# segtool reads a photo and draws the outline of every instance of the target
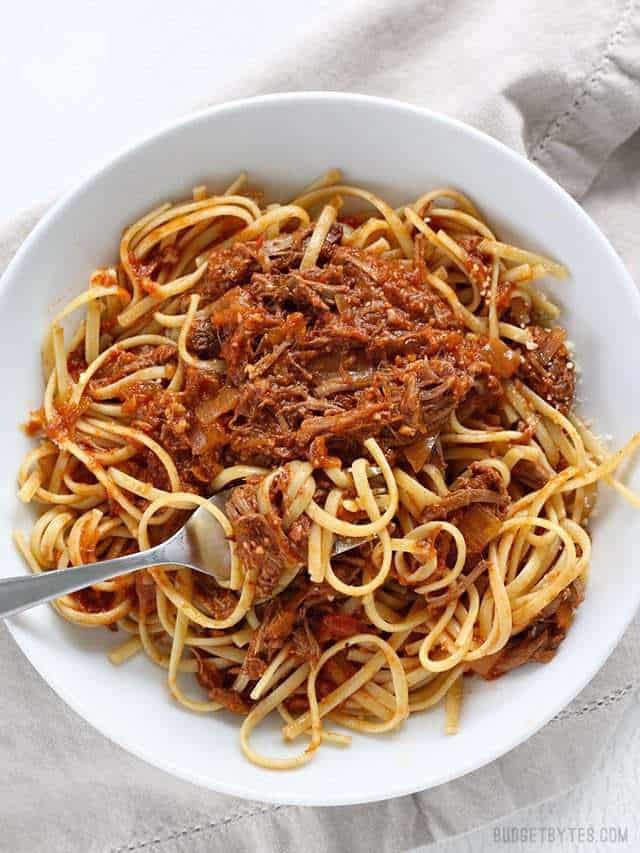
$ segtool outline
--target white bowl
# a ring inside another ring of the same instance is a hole
[[[85,287],[92,268],[114,262],[121,228],[161,201],[180,198],[205,179],[219,187],[241,169],[248,169],[253,183],[277,195],[296,190],[330,166],[342,167],[350,182],[375,188],[396,203],[412,200],[429,188],[451,184],[469,194],[501,234],[566,263],[573,277],[552,285],[582,366],[584,409],[602,431],[612,435],[614,445],[621,445],[640,425],[636,370],[640,301],[633,283],[606,239],[576,203],[540,170],[494,140],[447,117],[391,101],[346,94],[304,93],[262,97],[217,107],[183,120],[121,153],[57,204],[33,231],[6,272],[0,290],[0,386],[5,392],[0,447],[2,577],[26,571],[10,543],[12,527],[28,528],[33,518],[17,501],[15,479],[19,460],[31,444],[17,428],[29,409],[38,406],[42,395],[39,355],[41,338],[54,309]],[[351,749],[327,746],[303,769],[281,773],[258,769],[245,760],[238,745],[238,718],[193,714],[170,701],[163,672],[141,655],[118,669],[107,662],[106,651],[121,639],[105,630],[91,631],[66,624],[45,606],[8,620],[12,634],[38,671],[70,706],[114,742],[160,768],[211,789],[258,800],[311,805],[347,804],[378,800],[425,789],[463,775],[495,759],[532,735],[575,696],[605,661],[636,611],[640,598],[640,578],[632,557],[640,544],[640,526],[632,508],[602,491],[587,597],[556,657],[546,665],[527,666],[489,685],[473,678],[457,737],[444,736],[442,708],[412,717],[399,733],[377,737],[356,735]],[[271,738],[274,752],[284,749],[274,728],[257,739]]]

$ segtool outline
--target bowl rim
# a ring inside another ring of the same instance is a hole
[[[52,223],[64,217],[77,198],[91,189],[103,175],[146,147],[209,119],[271,103],[347,102],[375,106],[412,114],[451,127],[481,143],[494,148],[502,157],[510,159],[531,172],[556,198],[569,207],[573,215],[598,241],[625,292],[625,298],[635,306],[635,310],[640,316],[640,294],[623,262],[603,232],[577,202],[554,180],[536,164],[492,136],[460,120],[443,113],[396,99],[338,91],[288,91],[231,100],[209,106],[161,125],[158,129],[140,136],[77,180],[44,214],[22,243],[0,278],[0,294],[9,288],[15,275],[19,273],[22,262]],[[481,749],[460,769],[450,772],[444,768],[426,785],[413,781],[404,786],[395,786],[377,795],[361,797],[356,793],[340,795],[337,788],[327,791],[323,803],[305,794],[304,786],[295,794],[280,792],[275,776],[273,786],[259,783],[237,785],[227,779],[213,787],[209,779],[178,766],[160,756],[152,758],[119,733],[94,722],[90,706],[72,696],[64,685],[32,660],[24,649],[15,623],[9,618],[5,623],[11,635],[31,665],[67,706],[84,719],[104,737],[143,761],[181,780],[224,794],[267,803],[310,806],[337,806],[377,802],[430,789],[462,777],[500,758],[533,736],[574,699],[607,661],[637,612],[640,602],[620,619],[612,640],[599,658],[587,658],[580,678],[567,689],[559,690],[547,707],[547,712],[525,731],[502,743],[499,749]]]

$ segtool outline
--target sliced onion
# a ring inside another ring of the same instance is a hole
[[[430,437],[423,436],[411,444],[403,448],[404,454],[415,473],[419,472],[424,466],[430,458],[432,450],[436,440],[436,436]]]
[[[344,295],[340,293],[336,293],[334,297],[335,303],[339,313],[343,316],[349,309],[349,307],[346,299]]]
[[[196,416],[198,420],[204,423],[208,423],[216,419],[221,415],[233,410],[237,403],[239,395],[236,390],[228,386],[224,386],[215,397],[206,399],[200,402],[196,408]]]
[[[498,377],[503,378],[510,378],[518,370],[521,360],[520,354],[516,351],[510,348],[501,339],[492,339],[489,341],[490,355],[490,359],[493,370]]]

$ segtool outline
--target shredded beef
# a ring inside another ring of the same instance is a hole
[[[554,657],[572,622],[575,611],[584,598],[583,584],[580,580],[576,580],[558,595],[526,630],[510,638],[504,648],[495,654],[479,660],[472,665],[472,669],[487,680],[492,680],[519,666],[529,662],[537,662],[546,663]]]
[[[537,349],[522,348],[523,359],[520,369],[520,374],[533,391],[564,414],[568,413],[572,406],[575,390],[575,374],[570,353],[565,343],[566,332],[558,326],[548,330],[538,326],[530,326],[529,329]]]
[[[148,615],[156,610],[156,588],[154,580],[146,569],[141,569],[135,573],[135,588],[138,601],[138,606],[140,614]]]
[[[212,577],[198,572],[195,576],[195,585],[193,597],[194,604],[209,616],[215,619],[221,620],[229,617],[237,605],[237,596],[230,590],[221,588]]]
[[[238,243],[230,248],[218,250],[211,255],[201,287],[202,293],[207,297],[216,298],[232,287],[245,284],[250,280],[251,274],[259,269],[258,263],[255,256],[255,252],[249,244]]]
[[[190,331],[189,342],[190,349],[199,357],[203,359],[214,359],[219,353],[219,345],[216,333],[208,318],[195,318]]]
[[[321,650],[319,641],[314,634],[308,620],[305,615],[303,623],[294,629],[291,635],[291,650],[294,655],[304,661],[317,661],[321,654]]]
[[[299,267],[301,261],[313,230],[313,227],[304,227],[292,233],[286,233],[263,243],[261,256],[266,259],[266,271],[285,272]],[[343,232],[343,226],[335,222],[331,227],[323,243],[318,259],[319,263],[326,263],[331,257],[336,246],[340,243]]]
[[[467,474],[456,479],[451,486],[449,493],[436,503],[426,506],[421,515],[421,522],[445,519],[456,525],[464,536],[469,556],[481,554],[489,543],[499,532],[502,519],[510,502],[510,498],[501,476],[494,468],[478,463],[472,463]]]
[[[251,709],[251,705],[236,691],[232,689],[219,687],[213,687],[208,690],[209,697],[212,701],[217,702],[233,713],[247,715]]]
[[[503,515],[504,511],[510,500],[501,476],[493,467],[473,462],[469,469],[469,475],[459,477],[452,485],[449,493],[438,502],[427,506],[423,511],[420,521],[425,522],[438,519],[447,519],[454,513],[469,506],[474,503],[480,503],[494,506]]]
[[[284,533],[278,518],[273,515],[265,516],[258,513],[250,516],[245,516],[237,520],[234,527],[239,555],[246,571],[256,568],[259,569],[256,585],[256,597],[258,601],[270,596],[276,587],[283,571],[302,561],[300,554],[292,548],[289,540]]]
[[[440,519],[445,519],[453,513],[474,503],[494,504],[498,506],[503,505],[508,502],[508,496],[483,488],[468,487],[453,491],[438,502],[427,506],[421,515],[421,522],[425,522]]]
[[[524,459],[520,459],[512,469],[512,476],[521,483],[533,490],[537,490],[541,488],[548,482],[549,476],[539,463]]]
[[[332,588],[325,585],[312,583],[306,578],[299,576],[291,587],[264,605],[260,605],[260,624],[249,644],[241,672],[251,680],[260,678],[268,664],[287,641],[291,642],[291,653],[303,660],[318,660],[321,644],[331,636],[322,626],[326,613],[335,611],[333,604],[339,596]],[[345,617],[351,629],[353,624],[351,617]]]
[[[129,350],[114,347],[91,381],[91,388],[97,388],[110,384],[137,371],[148,367],[165,364],[178,356],[176,347],[170,344],[161,344],[156,346],[144,345],[135,349],[135,353]]]
[[[215,666],[214,659],[204,656],[204,654],[194,649],[193,653],[196,658],[198,668],[196,676],[201,686],[208,690],[218,687],[222,687],[224,680],[223,672]]]
[[[310,415],[302,421],[297,435],[305,437],[343,435],[362,439],[368,436],[380,436],[388,446],[412,444],[419,436],[436,436],[446,419],[470,386],[470,381],[460,377],[448,362],[430,361],[426,360],[413,362],[405,369],[393,367],[373,372],[369,381],[370,385],[366,394],[360,393],[363,402],[354,409],[334,414]]]
[[[335,245],[339,235],[333,230],[325,242],[318,266],[301,272],[291,268],[252,273],[247,281],[247,253],[238,259],[238,276],[229,274],[230,250],[225,250],[224,262],[212,258],[202,294],[209,297],[214,274],[220,278],[210,316],[227,368],[227,380],[239,393],[234,411],[218,419],[226,431],[230,458],[272,466],[292,458],[310,457],[313,440],[320,435],[326,438],[328,451],[337,453],[346,460],[361,451],[362,438],[374,435],[388,448],[410,444],[422,435],[434,437],[479,376],[490,374],[491,366],[482,342],[460,332],[450,307],[424,283],[415,267],[377,258],[368,253]],[[294,234],[263,243],[261,253],[290,251],[305,244]]]
[[[198,669],[196,675],[199,682],[207,691],[210,699],[221,704],[228,710],[234,713],[246,715],[251,709],[251,704],[237,691],[229,687],[225,687],[225,672],[216,667],[213,659],[207,657],[200,651],[192,650],[197,661]]]
[[[296,621],[300,598],[296,595],[292,598],[284,598],[280,596],[267,604],[259,627],[254,634],[247,650],[246,656],[241,671],[252,680],[260,677],[264,672],[269,661],[282,647],[291,634]]]
[[[328,612],[322,616],[319,622],[317,633],[317,637],[320,642],[335,641],[350,637],[362,632],[366,631],[366,624],[359,618],[349,614],[337,612]]]
[[[402,447],[421,447],[438,436],[451,412],[482,389],[499,389],[505,358],[497,360],[485,337],[466,333],[448,303],[426,283],[421,263],[381,258],[365,251],[340,245],[342,226],[333,225],[324,241],[316,266],[300,271],[299,266],[312,230],[308,227],[270,239],[237,244],[211,253],[206,273],[195,288],[208,315],[194,321],[187,346],[200,359],[222,358],[226,364],[225,374],[186,368],[184,386],[178,392],[160,388],[157,380],[128,387],[123,392],[126,413],[135,415],[135,425],[155,438],[172,453],[184,488],[206,494],[208,485],[223,466],[240,463],[276,467],[294,458],[348,464],[362,453],[362,440],[374,435],[391,460],[403,458]],[[104,384],[141,367],[151,358],[155,364],[174,356],[175,347],[141,349],[135,357],[123,351],[103,367],[94,381]],[[267,531],[245,530],[246,537],[254,541]]]
[[[304,553],[300,546],[305,543],[292,541],[283,529],[281,519],[274,511],[265,516],[259,512],[255,495],[256,484],[248,484],[234,488],[226,505],[226,513],[233,526],[238,556],[246,572],[257,571],[255,598],[260,601],[270,597],[277,585],[283,572],[303,563]]]

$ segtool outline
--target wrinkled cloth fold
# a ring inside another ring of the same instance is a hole
[[[3,769],[0,849],[15,852],[78,850],[102,853],[176,853],[180,851],[243,850],[370,851],[395,853],[468,831],[567,790],[586,777],[640,684],[640,619],[636,619],[605,666],[575,701],[529,741],[488,766],[437,789],[375,805],[327,809],[264,805],[216,794],[179,781],[130,756],[96,732],[58,699],[23,657],[4,626],[0,625],[0,765]],[[613,243],[635,278],[640,281],[640,247],[635,233],[640,196],[640,0],[618,0],[607,5],[587,0],[579,8],[549,0],[524,0],[511,4],[473,0],[383,0],[345,0],[338,11],[331,12],[266,67],[247,67],[233,86],[216,94],[215,102],[253,94],[290,90],[347,90],[393,97],[449,113],[497,137],[543,168],[581,202]],[[0,225],[0,265],[3,269],[42,213],[40,208]]]

